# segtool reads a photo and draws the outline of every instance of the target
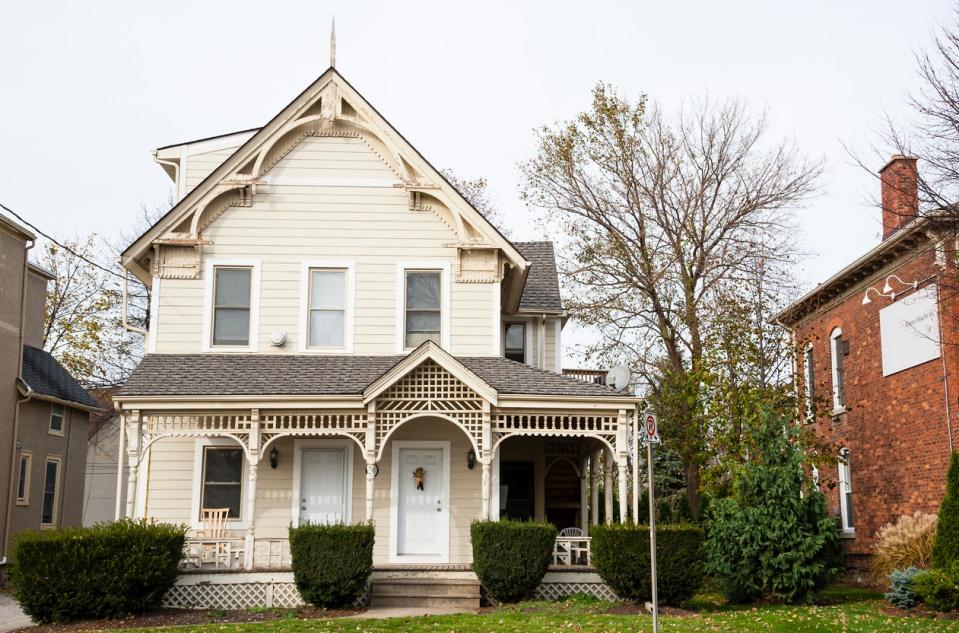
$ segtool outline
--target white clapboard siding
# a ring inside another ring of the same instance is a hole
[[[201,153],[191,154],[188,155],[186,169],[185,194],[191,190],[204,179],[224,161],[236,151],[237,147],[229,147]]]
[[[434,213],[409,210],[408,197],[389,168],[362,140],[353,138],[308,137],[266,175],[273,184],[260,186],[251,207],[228,209],[204,231],[203,237],[214,243],[204,248],[204,258],[256,259],[261,262],[261,291],[258,351],[272,353],[296,353],[299,348],[301,262],[314,259],[348,259],[356,261],[354,354],[396,354],[397,262],[430,260],[447,263],[455,277],[456,249],[446,245],[456,240],[452,229]],[[201,351],[203,332],[204,281],[167,279],[160,285],[156,352],[161,353],[188,353]],[[463,284],[452,282],[450,343],[452,353],[459,355],[490,355],[493,338],[492,293],[490,284]],[[269,338],[272,331],[286,331],[288,343],[282,348],[270,347]],[[346,186],[355,180],[362,186]]]

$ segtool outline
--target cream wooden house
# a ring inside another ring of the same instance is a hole
[[[332,66],[262,128],[160,148],[154,157],[175,182],[178,200],[173,209],[123,252],[122,265],[153,290],[146,358],[115,398],[124,426],[122,453],[131,465],[125,503],[118,502],[118,514],[189,524],[193,530],[180,589],[167,598],[171,604],[284,604],[297,601],[289,576],[288,526],[304,522],[374,522],[376,573],[440,572],[470,577],[470,522],[507,515],[548,520],[585,531],[598,516],[596,457],[603,450],[617,468],[620,511],[627,515],[626,464],[638,399],[561,373],[563,313],[552,246],[546,242],[513,243],[497,231]],[[588,563],[559,548],[557,564]],[[205,574],[212,568],[233,570],[236,574]]]

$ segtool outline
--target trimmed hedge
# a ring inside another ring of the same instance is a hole
[[[353,525],[306,525],[288,528],[293,573],[296,586],[305,601],[319,608],[332,608],[352,605],[363,593],[372,569],[372,557],[375,531],[371,524]]]
[[[19,532],[14,536],[11,573],[14,595],[26,614],[39,624],[86,618],[117,618],[146,611],[159,605],[164,595],[176,581],[187,527],[126,519],[84,528],[69,528]]]
[[[623,524],[590,526],[590,531],[593,562],[600,576],[623,599],[639,602],[651,599],[651,575],[649,529],[647,525]],[[657,573],[658,599],[663,604],[677,606],[691,598],[702,586],[704,575],[704,533],[701,528],[689,525],[657,525]]]
[[[471,536],[473,555],[473,568],[481,584],[490,596],[501,602],[516,602],[526,597],[539,585],[549,566],[557,533],[557,528],[550,523],[504,520],[500,521],[477,521],[471,525]]]

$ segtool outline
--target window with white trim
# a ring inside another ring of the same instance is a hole
[[[308,347],[316,349],[341,349],[345,348],[346,332],[347,279],[347,269],[311,268],[309,272],[308,307]]]
[[[807,419],[812,422],[815,417],[815,413],[814,409],[815,401],[814,369],[814,353],[812,343],[809,343],[804,351],[804,373]]]
[[[17,483],[17,490],[16,501],[17,505],[29,505],[30,480],[32,461],[32,453],[23,450],[20,455]]]
[[[231,266],[215,266],[213,271],[214,277],[213,297],[212,346],[233,347],[249,345],[251,336],[251,308],[253,267]]]
[[[441,345],[442,270],[405,270],[405,321],[404,347],[414,348],[429,340]]]
[[[202,482],[200,505],[201,517],[203,509],[228,509],[228,519],[239,519],[241,512],[243,468],[244,454],[241,448],[213,446],[205,446],[203,455]]]
[[[830,344],[832,368],[833,406],[834,412],[844,411],[845,405],[844,382],[844,357],[848,352],[848,343],[843,339],[841,329],[837,327],[833,329],[830,335]]]
[[[44,472],[45,477],[44,483],[40,522],[41,526],[51,526],[55,524],[57,520],[57,512],[60,484],[60,476],[61,459],[58,457],[51,457],[47,456]]]
[[[523,322],[513,322],[505,324],[504,345],[504,354],[505,358],[522,363],[526,363],[526,324]]]
[[[65,410],[63,406],[58,404],[51,404],[51,414],[49,424],[49,433],[57,435],[63,435],[64,431],[64,424]]]
[[[839,488],[842,531],[847,534],[853,534],[855,531],[855,518],[853,500],[853,492],[851,478],[851,459],[849,450],[845,448],[840,450],[840,458],[838,470],[839,478]]]

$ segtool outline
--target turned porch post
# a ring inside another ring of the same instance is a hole
[[[630,422],[629,417],[626,410],[620,410],[618,417],[617,439],[616,452],[616,460],[618,473],[618,491],[620,511],[620,523],[624,523],[628,522],[629,512],[629,501],[627,484],[628,462],[628,441]]]
[[[377,468],[376,459],[376,422],[375,401],[369,404],[368,409],[366,434],[365,438],[366,476],[365,521],[370,522],[373,518],[374,487]]]
[[[258,408],[251,411],[251,425],[248,442],[248,478],[246,507],[247,517],[247,528],[245,537],[244,566],[247,570],[253,570],[254,566],[256,503],[257,478],[260,453],[260,421]]]
[[[599,522],[599,473],[598,469],[599,451],[595,451],[590,455],[589,464],[590,490],[591,497],[590,501],[591,523],[596,526]]]
[[[141,418],[139,410],[133,410],[126,422],[128,464],[129,470],[126,500],[126,517],[133,519],[135,512],[135,501],[137,485],[137,478],[141,441]]]
[[[604,480],[604,510],[605,512],[604,523],[609,524],[613,523],[613,516],[614,512],[613,505],[613,453],[607,447],[603,452]]]
[[[489,520],[491,516],[491,473],[492,451],[491,416],[491,408],[489,402],[483,402],[481,447],[479,459],[482,466],[482,475],[481,479],[482,491],[482,520]]]

